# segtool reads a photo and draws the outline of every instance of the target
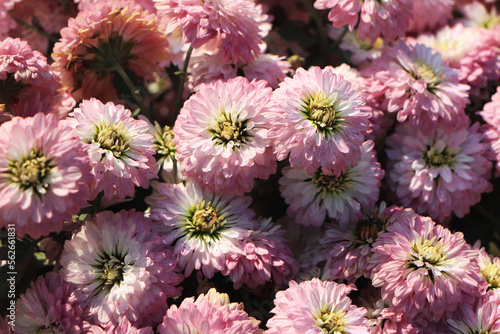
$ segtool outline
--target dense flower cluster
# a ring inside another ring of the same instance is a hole
[[[500,333],[500,19],[500,2],[491,0],[0,0],[0,254],[0,271],[7,280],[0,283],[0,306],[0,333],[187,334],[479,334]]]

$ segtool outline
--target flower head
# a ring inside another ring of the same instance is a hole
[[[149,179],[156,178],[152,136],[149,132],[149,126],[147,122],[142,120],[135,120],[128,109],[121,105],[116,105],[111,102],[104,104],[99,100],[92,98],[81,103],[65,121],[74,128],[80,139],[87,145],[95,180],[91,185],[92,199],[100,192],[104,190],[104,198],[109,199],[116,195],[120,200],[128,196],[133,197],[135,192],[134,186],[139,186],[145,188],[149,187]]]
[[[158,328],[158,333],[163,334],[208,333],[212,334],[235,333],[262,334],[263,330],[259,329],[259,320],[249,316],[243,309],[243,304],[234,303],[230,303],[229,296],[224,293],[219,293],[213,288],[205,294],[199,295],[195,300],[193,297],[185,298],[178,308],[175,304],[169,308],[161,323]]]
[[[500,332],[500,299],[499,295],[489,294],[478,302],[477,306],[473,307],[468,306],[462,307],[460,309],[453,318],[448,320],[450,333],[455,334],[483,333],[487,334]]]
[[[428,217],[412,215],[410,221],[395,222],[387,227],[387,232],[381,235],[373,245],[374,254],[371,259],[376,265],[372,272],[372,282],[373,286],[382,288],[382,298],[391,302],[395,311],[404,312],[406,317],[415,320],[415,324],[419,318],[423,321],[437,322],[457,309],[460,304],[472,304],[480,292],[480,277],[476,254],[465,241],[461,232],[453,233],[441,226],[436,224]]]
[[[103,211],[92,217],[87,219],[79,232],[66,242],[60,261],[64,280],[75,285],[81,302],[97,324],[104,325],[111,323],[116,325],[124,314],[135,325],[149,324],[161,321],[158,315],[158,311],[166,308],[166,299],[181,294],[175,286],[182,281],[183,276],[175,272],[176,263],[171,248],[164,244],[154,224],[149,220],[144,218],[140,212],[130,211],[121,211],[116,214],[110,211]]]
[[[495,170],[495,175],[496,177],[500,176],[500,88],[497,88],[497,92],[492,96],[491,101],[485,104],[483,108],[483,111],[479,112],[483,119],[486,123],[484,135],[485,135],[486,141],[490,146],[489,150],[488,155],[491,160],[496,161]]]
[[[481,193],[492,191],[492,185],[488,182],[492,165],[485,156],[487,147],[485,143],[481,143],[482,137],[478,122],[470,127],[457,127],[454,132],[449,134],[439,126],[429,135],[415,129],[408,122],[397,126],[394,134],[386,140],[388,160],[387,173],[390,186],[403,206],[412,208],[420,214],[427,214],[441,222],[447,221],[453,213],[460,217],[469,212],[471,206],[480,201]]]
[[[222,195],[210,193],[202,190],[196,182],[192,181],[185,186],[181,184],[168,184],[160,183],[156,186],[155,193],[147,200],[151,206],[151,218],[162,222],[166,227],[164,237],[167,244],[174,243],[174,252],[179,256],[178,265],[185,270],[186,276],[190,275],[193,269],[201,270],[206,277],[211,278],[215,272],[226,269],[227,255],[236,252],[240,252],[238,246],[239,242],[250,235],[250,230],[256,225],[253,220],[254,214],[248,207],[251,201],[251,197],[239,197],[232,195]]]
[[[63,88],[73,93],[76,100],[87,99],[94,97],[107,101],[119,98],[112,84],[118,67],[134,72],[140,78],[149,77],[160,68],[157,63],[169,60],[168,41],[164,34],[160,32],[156,22],[156,16],[146,11],[139,5],[132,1],[120,0],[100,1],[94,5],[89,5],[74,18],[69,19],[68,27],[61,29],[62,38],[54,47],[54,52],[52,56],[54,60],[53,68],[61,77]]]
[[[271,150],[271,141],[268,137],[270,111],[267,106],[271,95],[271,90],[264,81],[249,81],[241,76],[224,82],[220,80],[210,84],[200,85],[198,91],[186,102],[177,119],[173,130],[175,134],[174,141],[176,145],[182,173],[189,177],[194,178],[206,189],[223,193],[232,193],[241,194],[252,190],[255,178],[268,178],[276,169],[276,162]]]
[[[361,147],[364,140],[363,132],[369,127],[366,119],[370,114],[361,109],[364,103],[359,92],[352,88],[352,84],[341,76],[334,73],[333,68],[329,67],[322,69],[318,67],[312,67],[307,71],[301,68],[297,70],[293,78],[286,78],[273,93],[271,110],[274,111],[270,120],[272,125],[269,135],[275,142],[274,150],[279,160],[285,160],[289,154],[290,167],[306,168],[308,174],[313,174],[319,168],[323,168],[324,172],[332,171],[336,177],[346,172],[346,168],[355,166],[361,157]]]
[[[304,169],[285,167],[282,172],[283,176],[279,181],[281,194],[289,206],[286,213],[294,218],[299,224],[317,226],[322,225],[326,217],[339,220],[343,224],[351,223],[356,217],[361,215],[362,210],[370,210],[378,199],[379,189],[384,172],[376,160],[373,141],[366,141],[361,147],[361,158],[355,167],[346,167],[346,171],[337,176],[332,172],[327,174],[320,168],[313,173],[309,173]]]
[[[274,303],[275,307],[271,312],[275,314],[267,323],[269,334],[283,333],[292,334],[349,333],[369,334],[369,329],[365,318],[366,310],[352,305],[347,295],[351,291],[352,287],[330,281],[322,281],[314,277],[311,281],[305,281],[298,284],[294,281],[290,282],[289,288],[284,291],[277,291]]]
[[[427,30],[431,31],[444,25],[452,18],[452,11],[454,8],[455,0],[443,0],[439,1],[427,0],[423,0],[419,1],[413,1],[412,17],[406,31],[410,31],[414,33],[420,33]]]
[[[89,198],[89,189],[87,184],[91,181],[90,167],[86,150],[70,127],[59,124],[54,115],[38,114],[25,119],[17,117],[8,122],[4,123],[0,127],[0,214],[2,226],[11,223],[16,223],[16,233],[20,236],[28,234],[33,238],[37,238],[43,235],[48,235],[51,231],[59,232],[64,221],[71,219],[72,215],[77,214]]]

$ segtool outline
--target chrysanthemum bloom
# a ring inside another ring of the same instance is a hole
[[[478,302],[478,305],[474,307],[460,307],[460,311],[456,313],[456,316],[448,320],[449,328],[450,333],[457,334],[484,333],[486,334],[491,333],[500,333],[500,296],[493,294],[488,294]]]
[[[454,214],[461,218],[469,212],[471,206],[479,202],[481,198],[481,194],[493,190],[489,180],[491,174],[492,164],[486,157],[487,144],[482,142],[483,136],[479,131],[478,122],[469,127],[456,127],[453,133],[448,133],[441,127],[436,127],[432,133],[428,135],[414,128],[408,122],[397,126],[394,134],[386,139],[388,162],[386,171],[390,186],[403,206],[413,208],[417,213],[428,215],[440,222],[445,222]]]
[[[408,119],[414,127],[418,128],[428,134],[434,130],[438,121],[443,121],[442,126],[451,131],[454,125],[464,125],[469,121],[464,111],[465,105],[469,102],[468,97],[469,85],[459,84],[459,71],[448,67],[443,61],[441,55],[423,44],[409,45],[402,41],[398,41],[391,47],[386,49],[380,58],[374,61],[372,65],[363,71],[364,76],[370,77],[373,81],[371,90],[383,96],[382,110],[397,113],[397,118],[400,123]]]
[[[262,54],[253,62],[242,66],[243,73],[248,79],[265,80],[268,84],[268,85],[274,89],[278,87],[279,83],[283,81],[287,73],[291,71],[290,63],[283,57],[271,54]]]
[[[67,333],[76,334],[85,333],[89,326],[89,324],[82,320],[83,312],[80,304],[73,294],[74,288],[63,280],[60,274],[55,272],[49,272],[44,277],[40,276],[18,300],[16,304],[16,333]]]
[[[95,198],[99,192],[104,191],[104,199],[111,199],[114,195],[123,200],[126,196],[134,197],[135,192],[134,186],[149,188],[149,179],[157,178],[155,171],[155,163],[152,136],[149,132],[149,125],[146,121],[133,119],[131,111],[120,105],[116,105],[111,102],[104,104],[98,100],[93,98],[89,100],[84,100],[65,121],[74,128],[83,143],[87,144],[95,179],[91,185],[91,198]]]
[[[49,113],[61,97],[57,91],[61,86],[46,59],[40,52],[31,49],[27,42],[8,37],[0,42],[0,114],[6,112],[12,115],[26,117],[31,116],[40,111],[45,113]],[[33,103],[39,104],[39,108],[33,108]]]
[[[0,39],[4,39],[3,38],[9,31],[11,29],[16,27],[16,23],[14,19],[10,16],[8,12],[14,8],[15,4],[21,1],[22,0],[3,0],[0,4]]]
[[[236,64],[240,61],[247,63],[253,62],[260,53],[261,38],[265,35],[270,28],[267,15],[263,14],[261,5],[257,5],[254,1],[238,0],[210,0],[204,1],[182,0],[155,0],[158,14],[164,19],[168,20],[167,33],[171,32],[180,26],[182,30],[184,43],[190,43],[192,48],[197,49],[212,39],[217,37],[221,38],[221,54],[223,62]]]
[[[452,18],[452,13],[456,0],[443,0],[439,1],[429,0],[421,0],[419,1],[413,1],[412,17],[406,30],[416,34],[426,31],[431,31],[443,26]]]
[[[380,186],[384,173],[376,159],[373,141],[367,141],[361,145],[361,158],[355,167],[349,167],[337,177],[333,173],[326,173],[320,168],[313,173],[309,173],[304,169],[286,167],[282,169],[283,176],[279,181],[281,194],[289,206],[286,213],[295,218],[296,222],[305,225],[321,226],[327,217],[338,220],[344,224],[352,222],[355,218],[360,216],[363,209],[370,210],[378,199]]]
[[[160,334],[184,334],[188,333],[215,334],[235,333],[256,334],[264,334],[263,330],[259,329],[259,325],[260,321],[248,315],[243,309],[243,303],[230,303],[229,296],[224,293],[219,293],[213,288],[205,294],[199,295],[195,301],[194,297],[185,298],[179,307],[172,305],[167,311],[162,323],[157,327]]]
[[[297,263],[291,250],[282,235],[286,232],[279,229],[279,225],[273,225],[270,219],[261,219],[260,226],[258,229],[251,231],[250,235],[237,245],[240,247],[241,253],[236,253],[228,254],[227,261],[227,265],[222,272],[222,274],[230,277],[234,284],[235,289],[239,289],[243,283],[252,288],[263,285],[272,278],[276,285],[281,286],[286,283],[294,273]]]
[[[20,236],[28,234],[33,238],[38,238],[51,232],[59,232],[64,221],[71,219],[72,215],[77,214],[87,203],[91,178],[88,155],[79,139],[71,128],[59,124],[55,116],[41,113],[25,119],[17,117],[1,125],[0,130],[0,225],[16,224],[16,234]]]
[[[477,262],[477,255],[464,240],[462,232],[452,233],[441,225],[437,225],[428,217],[413,215],[410,219],[400,223],[396,221],[387,227],[386,233],[381,234],[373,245],[374,254],[371,259],[376,265],[372,272],[372,282],[373,286],[382,288],[382,299],[389,301],[396,312],[404,312],[405,316],[414,323],[437,322],[457,309],[459,304],[472,304],[481,291],[481,279]]]
[[[351,305],[351,301],[347,296],[353,288],[342,284],[338,284],[332,281],[322,281],[314,277],[311,281],[302,282],[298,285],[295,281],[291,281],[288,289],[277,292],[274,302],[275,308],[270,312],[275,314],[267,323],[268,331],[265,333],[274,334],[278,333],[297,334],[345,333],[368,334],[370,331],[365,318],[366,309]]]
[[[134,326],[161,322],[162,311],[167,308],[166,299],[180,295],[180,290],[176,287],[184,277],[175,271],[176,263],[171,248],[165,245],[154,224],[139,212],[123,210],[116,214],[110,211],[104,211],[86,220],[80,231],[73,236],[71,240],[66,241],[60,260],[64,280],[75,285],[77,294],[82,304],[93,318],[96,324],[105,326],[109,323],[118,324],[122,316],[126,316]]]
[[[345,33],[339,46],[340,49],[345,50],[350,53],[350,61],[360,69],[365,67],[381,55],[384,44],[384,40],[379,36],[373,43],[368,40],[361,40],[355,32],[348,32]],[[327,31],[329,37],[333,40],[337,40],[343,32],[343,28],[337,28],[330,26]]]
[[[107,324],[104,328],[100,326],[94,325],[89,329],[88,334],[117,334],[121,333],[126,334],[154,334],[153,328],[149,326],[138,328],[132,325],[129,320],[126,316],[122,316],[119,321],[117,325],[111,323]]]
[[[318,241],[326,247],[329,246],[327,251],[329,255],[325,268],[326,273],[325,275],[329,280],[340,279],[345,279],[350,282],[354,283],[359,277],[364,276],[369,278],[374,264],[370,260],[373,253],[372,248],[373,243],[377,240],[378,236],[385,232],[386,226],[396,221],[402,222],[411,218],[415,213],[410,209],[405,209],[394,206],[386,208],[385,201],[376,208],[372,210],[366,210],[362,217],[356,219],[348,224],[339,224],[335,222],[326,225],[326,229],[322,238]]]
[[[481,27],[494,30],[500,28],[500,16],[495,6],[487,6],[490,8],[488,9],[485,4],[478,1],[472,1],[472,3],[464,5],[459,8],[464,17],[462,21],[465,25],[470,26],[477,27]]]
[[[100,1],[94,6],[89,6],[79,13],[76,18],[71,18],[67,26],[61,30],[61,40],[55,44],[52,56],[54,60],[53,68],[61,77],[63,88],[71,92],[77,101],[94,97],[107,101],[115,100],[119,97],[113,86],[112,81],[118,76],[117,67],[134,72],[140,78],[147,78],[160,69],[158,62],[169,60],[168,43],[167,38],[158,28],[155,14],[150,13],[132,1],[120,0]]]
[[[477,251],[478,256],[477,260],[480,270],[481,275],[482,275],[487,283],[486,290],[489,291],[493,291],[496,293],[500,292],[500,259],[489,254],[488,254],[484,248],[479,248],[479,244],[477,241],[472,248]]]
[[[292,78],[286,78],[274,92],[271,101],[271,119],[272,127],[269,133],[269,137],[274,140],[274,151],[277,155],[278,160],[285,160],[289,155],[290,167],[306,168],[307,173],[312,174],[321,167],[325,173],[333,170],[334,175],[338,176],[346,172],[346,168],[355,166],[361,158],[361,152],[360,147],[364,141],[363,133],[368,127],[367,118],[370,114],[362,110],[364,103],[360,93],[352,88],[352,84],[341,76],[335,74],[332,67],[321,69],[317,67],[312,67],[307,71],[300,67]]]
[[[485,131],[484,134],[488,143],[489,143],[490,147],[488,154],[491,160],[496,161],[495,170],[495,177],[500,176],[500,88],[497,88],[497,92],[492,96],[491,101],[485,104],[482,111],[479,113],[487,124],[485,127]]]
[[[403,36],[407,23],[412,17],[412,1],[406,0],[380,1],[372,0],[316,0],[314,4],[315,8],[321,10],[330,9],[328,16],[334,27],[341,27],[345,25],[349,26],[350,31],[353,31],[356,26],[357,33],[361,40],[369,40],[373,43],[379,36],[383,36],[384,39],[390,41]]]
[[[445,63],[452,68],[458,69],[460,82],[471,86],[471,91],[477,94],[479,88],[486,87],[488,80],[497,80],[500,76],[500,49],[495,45],[494,36],[485,29],[476,27],[466,27],[459,22],[452,27],[446,26],[434,35],[422,35],[417,38],[417,42],[424,44],[440,52]]]
[[[252,190],[255,178],[266,179],[276,171],[276,162],[271,147],[272,143],[268,136],[270,125],[268,118],[272,116],[268,106],[272,90],[267,85],[265,81],[251,81],[242,77],[238,77],[225,82],[219,81],[209,84],[200,85],[196,94],[192,95],[181,110],[173,129],[175,135],[174,139],[182,173],[197,180],[203,187],[213,192],[242,194]]]
[[[178,265],[185,270],[186,277],[190,275],[193,269],[201,270],[206,277],[212,278],[215,272],[224,270],[226,266],[226,256],[231,253],[239,252],[238,243],[250,234],[250,230],[255,227],[254,212],[248,208],[251,202],[251,197],[239,197],[231,195],[220,195],[203,191],[195,181],[191,181],[185,186],[181,184],[171,184],[159,183],[148,202],[151,206],[151,218],[165,224],[166,228],[164,235],[165,243],[170,244],[174,243],[174,253],[179,256]]]

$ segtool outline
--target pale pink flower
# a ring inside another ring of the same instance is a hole
[[[445,25],[452,17],[452,13],[456,0],[442,0],[438,1],[430,0],[421,0],[419,1],[413,1],[412,17],[409,21],[409,25],[407,28],[407,32],[409,31],[413,33],[421,33],[425,31],[431,31]]]
[[[464,240],[462,232],[452,233],[441,225],[437,225],[428,217],[412,215],[410,219],[406,219],[402,222],[394,222],[388,226],[386,233],[380,235],[373,245],[374,254],[371,259],[376,265],[372,272],[372,286],[382,288],[382,299],[391,301],[391,305],[396,312],[404,312],[406,317],[416,323],[436,322],[447,316],[461,304],[472,304],[476,298],[481,293],[479,268],[476,260],[477,255]]]
[[[31,116],[38,112],[49,113],[61,98],[58,90],[61,86],[56,75],[53,72],[45,57],[38,51],[31,49],[27,42],[8,37],[0,42],[0,90],[2,93],[0,96],[0,114],[6,112],[10,115],[26,117]]]
[[[90,166],[86,150],[74,132],[71,128],[58,123],[57,119],[52,115],[40,114],[24,119],[16,117],[0,126],[0,216],[1,225],[16,224],[16,234],[20,236],[28,234],[33,238],[38,238],[51,232],[59,232],[64,221],[69,220],[85,206],[89,197],[89,188],[87,184],[91,182]]]
[[[250,81],[242,76],[224,82],[220,80],[210,84],[200,85],[196,94],[192,95],[181,110],[173,129],[175,135],[174,139],[182,173],[197,180],[202,186],[210,191],[241,194],[252,190],[255,178],[266,179],[276,171],[276,161],[271,149],[272,142],[268,137],[270,112],[268,106],[272,91],[264,81]]]
[[[212,334],[264,334],[263,330],[259,329],[259,325],[260,321],[248,315],[243,309],[243,303],[230,303],[229,296],[224,293],[219,293],[213,288],[205,294],[200,294],[195,301],[194,297],[185,298],[179,306],[174,305],[170,307],[163,318],[163,322],[158,327],[159,334],[185,334],[189,333]]]
[[[330,280],[339,279],[344,279],[353,283],[361,276],[370,277],[372,269],[374,265],[370,260],[373,253],[372,246],[379,236],[386,231],[386,227],[396,221],[400,222],[410,219],[411,215],[415,215],[413,210],[392,206],[387,208],[384,201],[378,207],[371,210],[366,210],[362,217],[356,219],[348,224],[341,224],[334,222],[326,224],[324,233],[319,242],[325,248],[328,254],[325,266],[325,277]]]
[[[149,179],[157,177],[155,170],[155,163],[152,136],[149,132],[149,124],[143,120],[135,120],[132,116],[131,111],[120,105],[116,105],[111,102],[104,104],[98,99],[84,100],[64,121],[73,128],[83,143],[87,145],[95,179],[91,185],[91,198],[95,198],[97,194],[104,190],[104,199],[110,199],[114,196],[123,199],[128,196],[133,197],[135,193],[135,186],[149,188]]]
[[[234,284],[235,289],[239,289],[243,283],[252,288],[263,285],[272,278],[275,283],[279,286],[285,285],[294,273],[297,263],[292,252],[283,237],[284,231],[279,229],[279,225],[274,225],[270,219],[261,219],[260,226],[256,230],[252,230],[249,236],[239,243],[241,253],[233,253],[228,255],[226,268],[222,271],[222,274],[230,277]]]
[[[403,206],[413,208],[417,213],[429,215],[440,222],[447,222],[453,214],[462,217],[469,212],[471,206],[479,202],[482,193],[491,191],[493,187],[488,180],[491,174],[492,164],[486,157],[487,144],[482,143],[483,136],[479,131],[478,122],[469,127],[456,127],[453,133],[448,133],[441,127],[435,127],[433,133],[427,134],[414,128],[408,122],[397,126],[395,132],[386,141],[387,147],[386,152],[389,159],[386,172],[390,187]]]
[[[321,68],[317,67],[312,67],[307,71],[300,67],[292,78],[286,78],[274,92],[271,101],[271,108],[272,112],[270,120],[272,126],[268,136],[274,140],[274,151],[277,155],[278,160],[285,160],[289,155],[290,167],[305,168],[309,174],[315,173],[318,168],[323,168],[324,172],[331,171],[337,176],[346,172],[347,167],[354,167],[361,158],[360,147],[364,141],[363,132],[367,130],[369,113],[362,109],[364,102],[359,92],[353,88],[351,83],[339,75],[335,74],[332,67]]]
[[[361,215],[362,210],[370,210],[377,200],[380,186],[384,173],[376,159],[373,141],[367,141],[361,145],[361,158],[354,167],[348,167],[346,171],[337,176],[333,173],[326,173],[320,168],[313,173],[309,173],[304,169],[286,167],[282,169],[283,176],[279,181],[281,194],[288,206],[287,214],[295,218],[296,222],[305,225],[321,226],[327,218],[337,219],[343,224],[348,224]]]
[[[496,293],[500,292],[500,259],[492,255],[488,254],[484,248],[478,248],[480,247],[478,243],[473,245],[473,249],[477,251],[478,255],[477,261],[479,266],[480,272],[484,279],[487,283],[486,288],[487,291],[492,291]]]
[[[440,53],[445,63],[452,68],[458,69],[460,82],[471,86],[471,91],[478,95],[479,88],[485,88],[489,80],[494,81],[500,77],[500,48],[496,45],[492,34],[483,28],[475,27],[467,27],[460,23],[456,23],[453,27],[446,26],[434,35],[422,35],[417,38],[416,41],[431,47]]]
[[[500,16],[498,11],[495,6],[486,6],[486,4],[479,1],[472,1],[472,3],[467,4],[459,8],[464,17],[461,21],[467,26],[480,27],[488,29],[495,30],[500,26]],[[487,0],[482,2],[488,2]]]
[[[319,10],[330,9],[328,16],[334,27],[341,27],[345,25],[349,26],[350,32],[357,28],[357,34],[361,40],[369,40],[373,43],[379,36],[383,36],[385,40],[391,41],[404,35],[405,28],[412,16],[412,1],[406,0],[378,1],[374,0],[315,0],[314,7]]]
[[[103,211],[87,219],[81,229],[70,240],[66,241],[60,260],[64,280],[75,285],[77,296],[97,325],[105,326],[109,323],[118,324],[122,316],[127,317],[134,326],[155,324],[161,321],[161,315],[167,307],[166,299],[180,295],[180,291],[176,286],[182,281],[183,276],[175,272],[176,264],[172,249],[164,244],[156,226],[139,212],[123,210],[116,214],[110,211]]]
[[[83,320],[84,314],[79,301],[74,297],[74,287],[64,281],[59,273],[54,272],[50,272],[43,276],[39,276],[36,282],[32,282],[30,287],[18,300],[16,304],[16,333],[61,333],[76,334],[85,333],[90,325]]]
[[[485,104],[482,111],[479,113],[487,124],[485,127],[485,131],[484,134],[489,145],[491,146],[488,153],[491,160],[496,161],[495,168],[495,175],[496,177],[500,176],[500,88],[497,88],[497,92],[492,96],[491,101]]]
[[[364,68],[381,55],[385,40],[379,37],[373,42],[369,40],[361,40],[355,32],[348,32],[345,33],[339,46],[339,48],[348,52],[350,61],[360,69]],[[343,32],[343,28],[337,28],[330,26],[327,31],[329,37],[334,41],[338,39]]]
[[[128,0],[113,0],[109,1],[100,1],[95,5],[89,5],[74,18],[68,20],[68,26],[61,30],[61,40],[55,44],[52,56],[54,60],[53,68],[61,77],[61,81],[64,89],[72,93],[77,101],[94,97],[106,101],[115,100],[119,97],[111,81],[119,77],[115,70],[117,65],[136,74],[139,80],[152,77],[154,72],[160,71],[159,62],[169,61],[168,42],[166,37],[158,28],[156,15],[147,11],[140,5]]]
[[[221,38],[221,55],[223,62],[236,64],[240,61],[250,63],[257,58],[260,53],[261,38],[265,35],[270,28],[268,21],[268,16],[262,13],[261,5],[256,5],[254,1],[238,0],[209,0],[205,1],[187,0],[155,0],[158,15],[168,22],[167,33],[174,31],[179,25],[182,29],[184,43],[191,43],[192,48],[197,49],[212,39],[217,37]]]
[[[448,320],[450,333],[457,334],[482,333],[500,333],[500,299],[499,295],[489,294],[478,302],[477,306],[473,307],[468,307],[468,305],[460,308],[460,312],[457,312],[456,316]]]
[[[8,12],[13,9],[16,3],[21,2],[21,0],[2,0],[0,3],[0,38],[6,36],[10,29],[12,29],[16,27],[16,23],[14,19],[10,16]]]
[[[110,323],[103,327],[94,325],[89,329],[88,334],[154,334],[153,328],[149,326],[138,328],[132,325],[129,320],[126,316],[122,316],[119,321],[117,325]]]
[[[167,244],[173,244],[175,254],[179,256],[178,264],[188,277],[194,269],[201,270],[206,277],[212,278],[216,271],[222,271],[227,267],[226,258],[230,253],[240,252],[239,243],[250,235],[250,230],[255,227],[254,212],[248,208],[251,202],[251,197],[239,197],[232,195],[220,195],[203,191],[195,181],[191,181],[185,186],[181,184],[171,184],[159,183],[156,187],[155,191],[148,201],[151,206],[151,218],[163,223],[166,227],[163,236]]]
[[[271,54],[261,54],[256,60],[251,63],[242,66],[243,73],[248,79],[265,80],[271,88],[277,88],[280,82],[282,82],[288,73],[292,71],[289,62],[283,57]]]
[[[369,328],[365,319],[366,309],[355,307],[347,296],[354,288],[343,284],[338,284],[332,281],[322,281],[314,277],[311,281],[305,281],[298,284],[292,280],[287,290],[277,292],[274,302],[275,307],[270,312],[275,314],[267,323],[268,331],[265,333],[272,334],[280,333],[287,334],[305,334],[338,333],[369,334]]]
[[[385,49],[384,53],[369,67],[364,70],[363,75],[372,79],[371,91],[383,97],[382,109],[392,113],[397,113],[397,121],[402,122],[408,119],[412,125],[428,134],[434,130],[438,121],[443,121],[442,126],[451,131],[453,126],[466,124],[469,120],[464,111],[465,105],[469,102],[468,97],[469,85],[459,84],[459,71],[448,67],[443,61],[441,55],[423,44],[410,45],[402,41],[398,41],[392,47]]]

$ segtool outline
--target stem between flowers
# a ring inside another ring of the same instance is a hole
[[[180,79],[178,88],[177,93],[176,101],[174,111],[176,116],[178,114],[181,108],[183,91],[187,73],[189,63],[191,54],[193,50],[191,46],[190,46],[186,54],[186,58],[185,58],[182,72],[179,73]]]
[[[115,61],[113,64],[113,68],[116,70],[127,86],[137,103],[142,114],[145,115],[148,119],[152,120],[149,111],[146,107],[142,98],[130,78],[119,63]]]
[[[333,43],[331,48],[334,49],[338,47],[340,45],[348,30],[348,26],[346,25],[340,36],[336,39],[334,43]]]
[[[16,18],[15,21],[19,24],[47,38],[50,42],[54,43],[58,42],[58,38],[37,27],[33,25],[21,20]]]
[[[311,14],[314,21],[317,27],[321,47],[323,50],[327,50],[328,41],[325,30],[323,25],[322,18],[319,14],[319,11],[316,10],[310,2],[309,0],[301,0],[301,1]]]

